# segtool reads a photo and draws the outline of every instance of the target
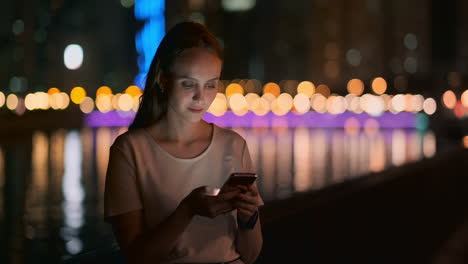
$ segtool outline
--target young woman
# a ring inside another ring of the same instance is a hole
[[[185,21],[173,27],[163,39],[151,64],[139,109],[128,131],[117,138],[111,147],[105,187],[105,220],[111,223],[115,236],[129,263],[252,263],[258,257],[263,243],[258,208],[263,203],[255,183],[249,187],[222,185],[232,172],[255,172],[246,142],[242,137],[233,131],[221,128],[201,119],[215,98],[222,67],[222,52],[216,38],[202,25]],[[222,187],[218,195],[208,194],[206,186]]]

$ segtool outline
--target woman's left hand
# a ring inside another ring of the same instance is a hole
[[[250,218],[258,209],[257,205],[258,197],[258,189],[256,185],[245,186],[243,185],[236,186],[241,189],[241,193],[237,195],[233,202],[233,207],[238,209],[238,216],[243,222],[247,222]]]

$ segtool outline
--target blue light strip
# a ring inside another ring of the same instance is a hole
[[[135,38],[138,55],[138,62],[139,72],[135,78],[135,83],[139,88],[144,88],[145,79],[150,66],[151,62],[160,43],[165,34],[165,19],[164,15],[165,5],[165,0],[136,0],[135,2],[134,11],[136,19],[144,22],[142,29],[137,33]]]

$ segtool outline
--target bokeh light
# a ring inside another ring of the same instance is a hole
[[[3,106],[5,103],[6,98],[5,97],[4,93],[0,91],[0,108],[3,107]]]
[[[267,114],[270,110],[270,102],[268,101],[262,96],[262,97],[257,99],[253,102],[251,106],[251,110],[258,116],[263,116]]]
[[[122,94],[118,99],[118,106],[120,110],[125,111],[130,111],[133,107],[133,99],[131,95],[127,94]]]
[[[253,102],[259,98],[261,97],[257,94],[253,93],[248,93],[245,97],[246,100],[248,104],[250,110],[251,109],[252,109]]]
[[[286,111],[286,112],[290,111],[293,106],[293,99],[291,95],[286,93],[283,93],[278,96],[277,101],[278,107],[282,110]],[[273,107],[272,108],[273,110]]]
[[[366,103],[366,107],[362,109],[365,111],[370,115],[375,116],[379,116],[383,113],[384,109],[384,103],[383,99],[379,96],[369,95],[368,99]]]
[[[323,84],[319,85],[316,89],[316,93],[318,93],[326,97],[329,97],[331,93],[330,89],[327,85]]]
[[[319,113],[323,113],[326,112],[327,108],[327,98],[321,94],[320,93],[316,93],[310,98],[310,102],[311,108],[315,111]]]
[[[425,98],[423,105],[423,109],[426,114],[430,115],[434,114],[437,109],[436,101],[432,98],[427,98],[426,100]]]
[[[261,98],[265,99],[270,105],[273,101],[274,100],[276,99],[275,95],[274,95],[270,93],[266,93],[261,96]]]
[[[351,117],[347,119],[344,124],[344,130],[346,134],[351,136],[355,136],[359,135],[360,129],[360,124],[357,118],[353,117]]]
[[[70,44],[65,48],[64,53],[64,63],[66,67],[67,68],[71,70],[76,70],[80,68],[83,62],[84,54],[83,50],[81,46],[77,44]]]
[[[51,95],[55,93],[60,93],[60,90],[57,88],[54,87],[47,90],[49,91],[47,92],[50,96]]]
[[[249,108],[248,104],[245,98],[242,94],[234,94],[230,96],[228,100],[229,107],[234,113],[235,114],[240,116],[245,115]]]
[[[297,87],[297,91],[298,95],[300,93],[305,94],[309,99],[315,92],[315,86],[312,82],[308,81],[304,81],[300,83],[299,84]]]
[[[392,109],[396,112],[400,112],[404,111],[406,107],[406,103],[404,95],[400,94],[397,94],[392,98],[391,103]]]
[[[242,95],[244,94],[244,90],[242,86],[240,84],[236,83],[230,83],[226,88],[226,89],[225,93],[228,98],[235,94],[239,94]]]
[[[81,104],[84,99],[86,96],[87,95],[85,89],[81,87],[74,87],[71,92],[70,94],[72,102],[76,104]]]
[[[102,86],[98,88],[96,92],[96,98],[100,95],[111,95],[112,93],[112,91],[110,87],[106,86]]]
[[[386,92],[387,86],[387,82],[381,77],[376,77],[372,82],[372,89],[376,94],[380,95]]]
[[[218,92],[215,98],[210,106],[208,110],[208,112],[216,116],[222,116],[226,112],[228,107],[227,102],[227,100],[224,94]]]
[[[351,79],[347,84],[347,91],[351,94],[353,94],[359,96],[364,92],[364,83],[359,79]]]
[[[274,100],[273,100],[271,104],[271,110],[274,114],[278,116],[282,116],[288,113],[288,110],[287,110],[281,106],[279,102],[279,98]]]
[[[13,110],[18,106],[18,98],[15,94],[11,94],[7,96],[6,101],[6,105],[8,109]]]
[[[263,88],[263,94],[267,94],[268,93],[274,95],[276,97],[278,97],[280,94],[280,86],[277,84],[272,82],[268,82],[270,83],[265,84]]]
[[[302,93],[298,93],[294,98],[293,103],[294,107],[297,112],[302,114],[308,112],[310,109],[310,100],[308,96],[306,94]]]
[[[25,100],[25,106],[27,110],[33,110],[37,107],[36,104],[35,95],[32,93],[30,93],[26,95]]]
[[[103,94],[99,94],[96,98],[96,106],[99,111],[103,113],[104,113],[108,112],[112,110],[112,107],[111,96],[107,94],[101,93]]]
[[[468,107],[468,90],[466,90],[462,93],[461,98],[461,102],[464,107]]]
[[[445,91],[442,97],[442,101],[445,107],[451,109],[455,108],[456,102],[457,101],[455,93],[451,90],[446,90],[448,91]]]
[[[81,103],[80,104],[80,109],[83,113],[87,114],[92,112],[94,108],[94,103],[93,99],[89,97],[85,97]]]
[[[131,96],[132,97],[139,96],[137,95],[142,95],[142,91],[138,86],[132,85],[128,87],[125,91],[125,93]]]

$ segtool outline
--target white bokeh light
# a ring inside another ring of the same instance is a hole
[[[83,62],[84,53],[82,48],[80,45],[76,44],[70,44],[65,48],[64,53],[64,63],[67,68],[71,70],[76,70],[80,68]]]

